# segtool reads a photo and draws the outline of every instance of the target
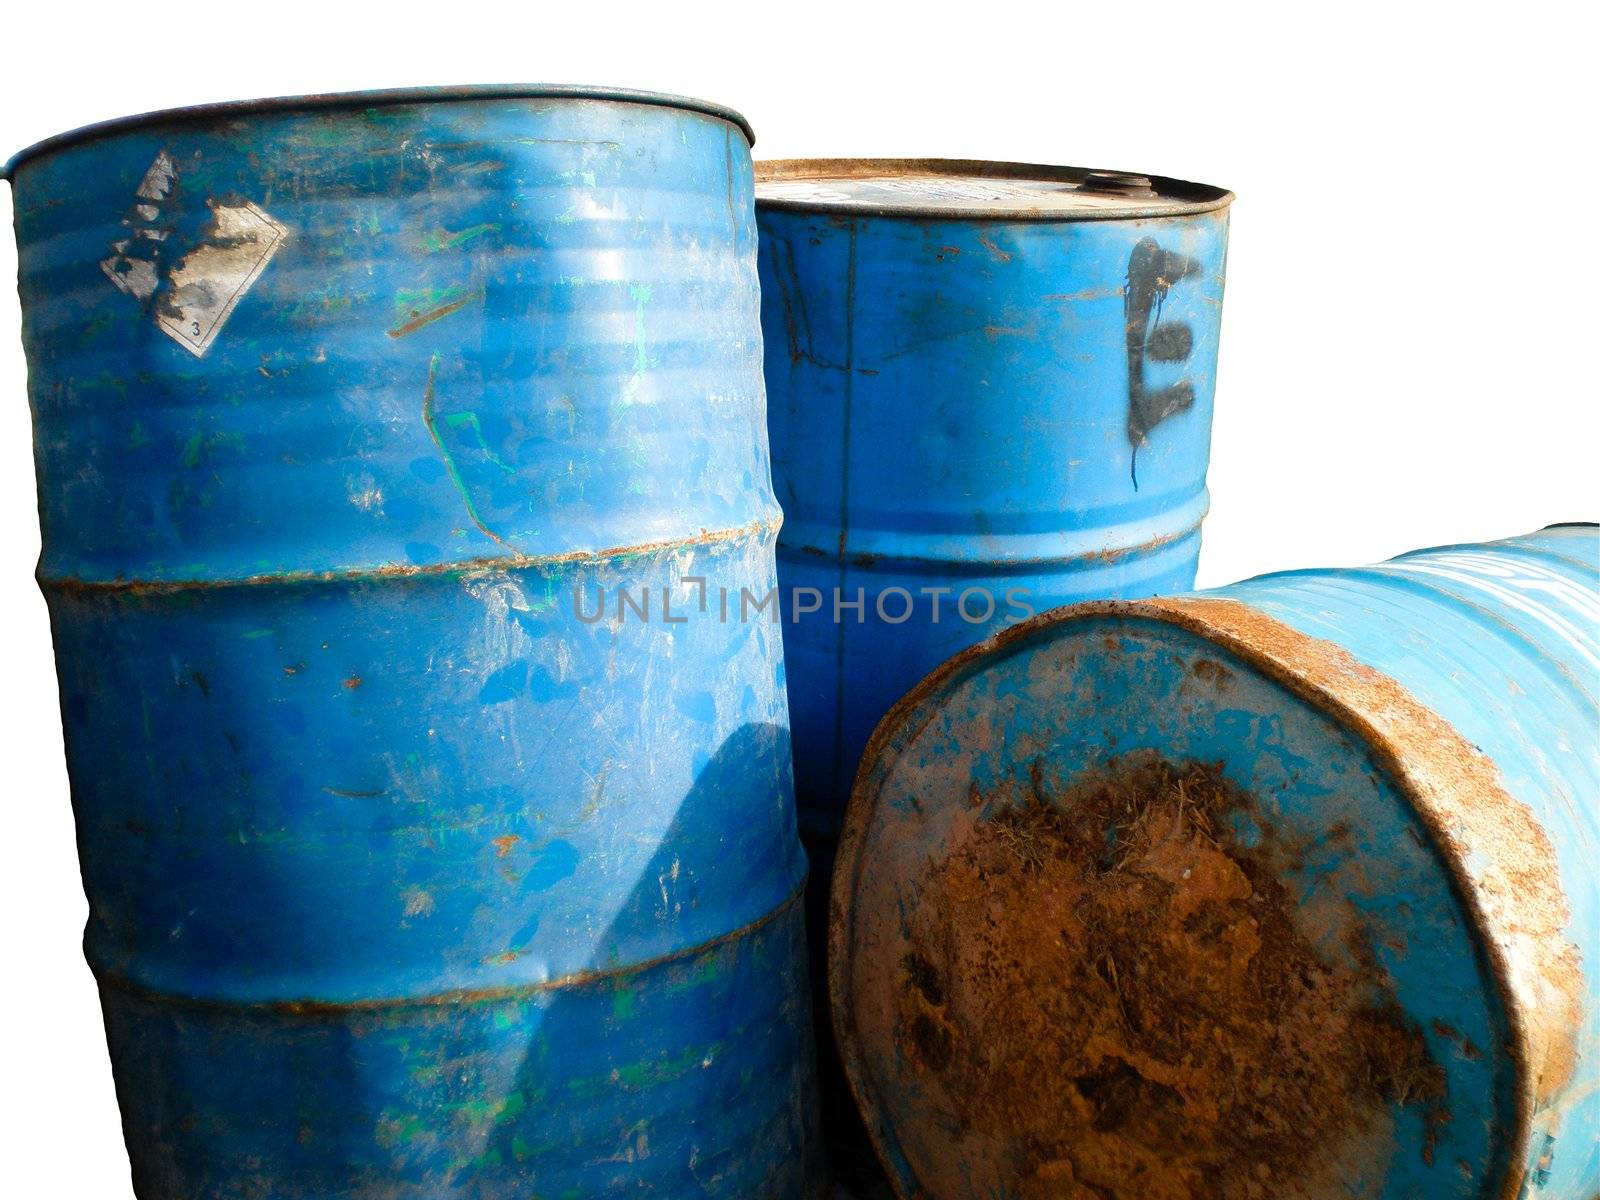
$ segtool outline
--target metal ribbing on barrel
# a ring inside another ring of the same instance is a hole
[[[816,1184],[809,1022],[780,647],[775,629],[691,613],[697,588],[770,591],[778,513],[767,483],[748,148],[742,129],[717,111],[661,97],[490,91],[402,94],[163,114],[43,147],[16,166],[17,225],[45,549],[39,573],[51,610],[90,919],[85,946],[100,982],[137,1191],[143,1196],[499,1196],[544,1191],[808,1195]]]

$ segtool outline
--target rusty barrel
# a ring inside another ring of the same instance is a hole
[[[776,508],[767,473],[748,130],[737,113],[646,93],[512,86],[316,97],[166,112],[95,127],[35,146],[11,164],[44,549],[38,573],[51,613],[81,862],[90,911],[85,947],[100,989],[136,1192],[146,1200],[270,1197],[804,1196],[815,1187],[814,1088],[787,717],[778,632],[758,621],[718,622],[697,597],[773,589]]]
[[[1176,1196],[1577,1200],[1600,1194],[1600,884],[1600,529],[1559,525],[1522,538],[1420,551],[1367,569],[1295,571],[1179,598],[1085,604],[1042,615],[944,664],[898,705],[874,733],[851,802],[834,890],[832,1004],[848,1067],[880,1152],[901,1195],[1113,1198]]]

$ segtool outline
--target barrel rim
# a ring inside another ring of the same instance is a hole
[[[909,690],[877,724],[860,759],[840,833],[830,891],[827,935],[827,1003],[847,1081],[880,1162],[906,1165],[870,1082],[852,1013],[848,984],[855,883],[862,869],[863,841],[877,801],[867,799],[872,777],[883,770],[894,749],[894,742],[942,692],[979,669],[986,660],[1012,654],[1031,640],[1087,620],[1114,618],[1175,626],[1220,645],[1293,694],[1323,710],[1369,749],[1429,832],[1434,853],[1461,902],[1508,1028],[1503,1050],[1513,1077],[1511,1127],[1497,1129],[1489,1144],[1504,1147],[1497,1178],[1487,1179],[1483,1196],[1509,1200],[1518,1194],[1537,1109],[1533,1033],[1516,1003],[1509,952],[1497,942],[1493,919],[1467,885],[1463,851],[1432,826],[1420,797],[1425,784],[1399,751],[1395,735],[1368,722],[1352,701],[1302,674],[1276,649],[1240,635],[1226,621],[1214,620],[1204,605],[1231,604],[1247,610],[1253,622],[1278,625],[1276,619],[1231,596],[1193,593],[1169,598],[1088,601],[1040,613],[952,656]],[[907,1179],[891,1167],[887,1173],[896,1196],[908,1200]],[[1337,644],[1310,639],[1338,650]]]
[[[127,115],[96,122],[44,138],[17,152],[0,167],[0,179],[12,179],[19,167],[49,153],[97,139],[158,125],[234,119],[266,113],[303,112],[503,99],[549,99],[610,101],[679,109],[719,118],[737,127],[752,147],[756,138],[748,120],[735,109],[709,101],[667,93],[621,87],[567,84],[524,84],[520,83],[421,86],[284,96],[180,106]]]
[[[759,160],[755,161],[756,209],[893,218],[1067,223],[1135,220],[1192,215],[1225,210],[1236,199],[1233,192],[1211,185],[1162,176],[1116,170],[984,159],[862,157],[854,158],[804,158]],[[761,196],[762,182],[864,178],[909,173],[950,177],[1041,180],[1081,185],[1090,175],[1135,176],[1148,181],[1158,195],[1148,204],[1113,209],[1052,211],[1020,204],[961,207],[914,201],[892,204],[857,199],[818,200]]]

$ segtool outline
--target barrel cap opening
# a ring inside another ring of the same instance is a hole
[[[957,159],[858,159],[767,160],[756,163],[757,207],[883,217],[1063,221],[1125,220],[1185,215],[1224,209],[1234,197],[1224,189],[1158,176],[1063,166]]]
[[[385,106],[494,100],[551,99],[608,101],[677,108],[713,116],[736,126],[752,146],[755,133],[745,117],[733,109],[707,101],[651,91],[603,86],[555,84],[494,84],[433,86],[327,93],[222,102],[172,108],[110,119],[48,137],[16,153],[0,170],[0,178],[11,179],[19,166],[45,153],[98,138],[148,126],[236,119],[267,113],[347,109],[354,110]]]

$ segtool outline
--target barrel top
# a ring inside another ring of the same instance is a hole
[[[1234,197],[1224,189],[1157,176],[1063,166],[956,159],[770,159],[756,164],[756,203],[764,208],[889,217],[1062,221],[1120,220],[1192,214],[1225,208]]]
[[[60,148],[146,126],[243,118],[262,113],[368,108],[381,106],[503,99],[563,99],[609,101],[678,108],[713,116],[735,125],[753,146],[755,136],[747,119],[737,111],[715,103],[669,94],[617,87],[552,84],[501,84],[417,87],[316,94],[213,103],[165,109],[98,122],[48,137],[16,153],[0,170],[0,178],[10,179],[21,164]]]

